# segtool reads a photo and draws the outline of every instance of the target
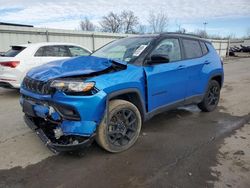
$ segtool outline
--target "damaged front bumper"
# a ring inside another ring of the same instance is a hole
[[[25,121],[28,126],[35,131],[48,148],[54,152],[58,152],[80,150],[90,145],[94,140],[96,128],[104,115],[106,100],[106,94],[102,92],[98,92],[97,94],[90,96],[71,96],[58,92],[51,96],[41,95],[35,94],[21,88],[21,96],[20,101],[25,117]]]
[[[28,116],[29,115],[24,115],[24,119],[26,124],[34,131],[36,132],[36,133],[42,141],[51,151],[55,153],[59,152],[63,152],[72,151],[81,150],[85,148],[90,146],[94,140],[95,134],[95,133],[93,134],[89,137],[81,140],[81,142],[75,143],[61,144],[54,142],[49,138],[41,127],[37,126],[33,120],[33,118]]]

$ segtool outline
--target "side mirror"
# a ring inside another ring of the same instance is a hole
[[[150,60],[148,60],[148,64],[152,64],[151,65],[155,64],[168,63],[170,60],[168,55],[158,54],[154,54],[156,55],[152,55],[150,58]]]

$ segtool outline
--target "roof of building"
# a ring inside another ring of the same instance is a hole
[[[21,24],[12,23],[0,22],[0,25],[13,26],[26,27],[35,27],[33,25],[29,25]]]

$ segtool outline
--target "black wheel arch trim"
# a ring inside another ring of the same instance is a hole
[[[211,75],[209,76],[211,77],[209,77],[206,89],[207,89],[208,85],[211,80],[213,80],[213,78],[220,76],[221,78],[221,83],[218,83],[221,85],[221,89],[222,88],[224,80],[224,74],[222,73],[215,73]]]
[[[139,103],[141,107],[139,110],[142,116],[143,122],[145,119],[145,117],[147,113],[146,110],[146,106],[142,96],[139,90],[140,89],[134,88],[128,88],[126,89],[118,90],[108,94],[107,96],[106,105],[106,111],[105,115],[106,115],[108,121],[108,112],[107,114],[109,107],[109,101],[113,98],[126,94],[128,94],[135,93],[139,98]]]
[[[203,99],[208,89],[210,81],[214,79],[212,78],[218,77],[216,76],[220,76],[222,80],[221,79],[221,83],[218,83],[222,86],[221,87],[223,86],[224,78],[224,74],[222,73],[215,73],[210,75],[206,86],[205,89],[203,97]]]

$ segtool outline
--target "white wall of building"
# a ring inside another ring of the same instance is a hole
[[[128,36],[124,34],[115,34],[92,32],[75,31],[69,30],[50,29],[40,28],[24,27],[10,26],[6,26],[0,25],[0,52],[4,52],[8,50],[10,46],[14,45],[23,44],[30,42],[34,43],[39,42],[66,42],[75,43],[86,47],[91,50],[95,50],[111,41]]]
[[[30,42],[34,43],[39,42],[66,42],[75,43],[86,47],[91,50],[95,50],[108,43],[112,41],[121,38],[129,36],[125,34],[104,33],[96,32],[73,31],[71,30],[49,29],[43,28],[24,27],[12,26],[8,26],[0,25],[0,52],[5,52],[13,45],[24,44]],[[215,48],[219,54],[223,57],[225,57],[227,52],[228,46],[228,40],[211,40]]]

